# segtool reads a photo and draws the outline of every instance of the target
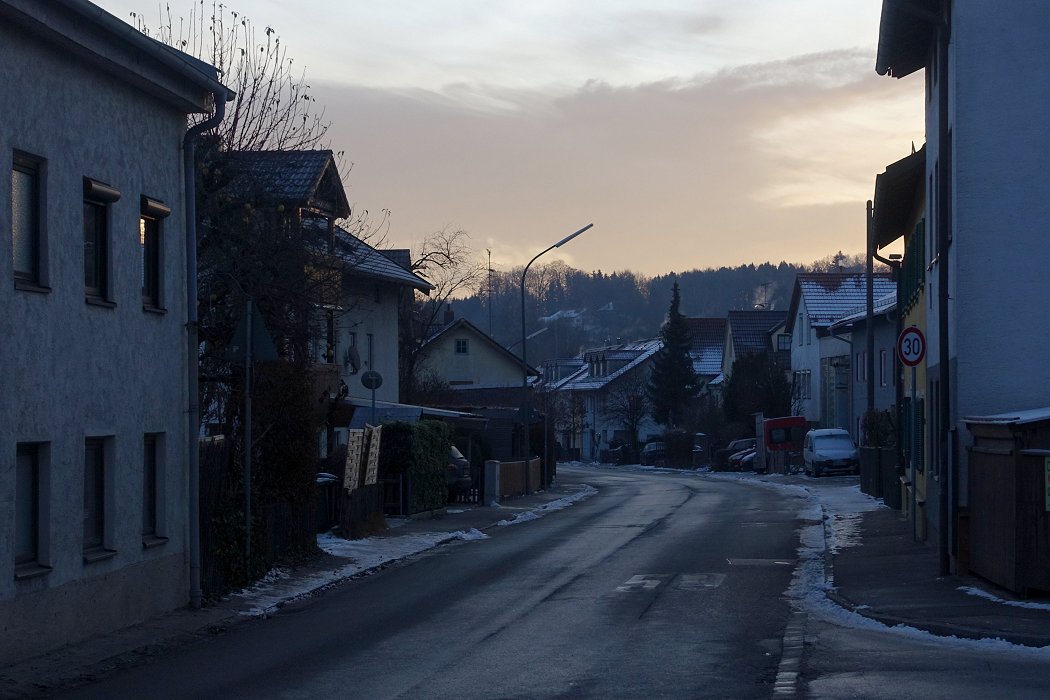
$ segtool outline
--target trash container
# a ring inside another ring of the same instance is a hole
[[[1050,591],[1050,408],[1031,410],[964,419],[974,443],[968,450],[969,536],[969,567],[972,572],[1022,596],[1027,596],[1030,590]]]

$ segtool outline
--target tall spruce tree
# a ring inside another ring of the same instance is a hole
[[[693,369],[689,351],[691,342],[684,317],[679,311],[680,301],[679,287],[676,280],[673,285],[672,298],[667,319],[659,334],[664,345],[654,358],[648,388],[651,405],[651,415],[655,421],[668,427],[673,427],[685,417],[689,402],[696,396],[699,390],[699,381]]]

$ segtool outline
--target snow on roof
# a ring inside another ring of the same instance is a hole
[[[399,265],[381,252],[341,227],[336,227],[336,255],[352,268],[350,272],[373,278],[404,285],[429,294],[435,287],[421,277]],[[304,227],[313,227],[317,233],[327,232],[327,222],[310,219],[304,221]]]
[[[827,327],[851,311],[866,306],[866,278],[864,273],[800,273],[797,277],[798,290],[806,305],[811,325],[815,327]],[[881,298],[895,291],[895,283],[889,273],[876,273],[873,279],[874,297]]]
[[[590,375],[590,364],[584,364],[583,368],[555,387],[559,389],[587,391],[601,389],[634,369],[656,354],[662,346],[662,340],[654,339],[635,343],[631,343],[604,349],[597,349],[587,352],[591,353],[603,351],[607,352],[630,353],[633,357],[624,366],[607,375],[597,377]]]
[[[873,314],[877,316],[888,313],[896,309],[896,289],[888,294],[873,300]],[[835,321],[833,325],[837,326],[842,325],[848,325],[859,321],[866,320],[867,313],[866,306],[851,310],[848,314]]]
[[[748,310],[732,310],[728,312],[728,324],[734,351],[736,356],[741,356],[745,354],[767,352],[771,349],[769,334],[772,329],[786,319],[787,310],[746,309]]]
[[[689,353],[693,363],[693,371],[699,375],[718,375],[721,371],[725,346],[727,318],[695,318],[685,317],[685,321],[690,335],[691,345]]]

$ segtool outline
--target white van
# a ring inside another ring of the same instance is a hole
[[[859,474],[859,452],[851,436],[846,430],[836,428],[810,430],[805,436],[803,447],[804,472],[808,475],[818,477],[824,474]]]

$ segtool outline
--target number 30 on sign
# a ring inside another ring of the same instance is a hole
[[[926,340],[921,330],[914,326],[903,329],[898,338],[897,345],[898,356],[903,364],[912,367],[919,365],[924,359],[926,352]]]

